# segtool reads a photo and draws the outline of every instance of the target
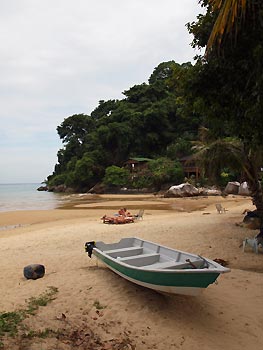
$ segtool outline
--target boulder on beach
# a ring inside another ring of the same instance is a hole
[[[199,195],[208,196],[220,196],[222,195],[222,191],[218,189],[214,188],[200,188],[199,191]]]
[[[188,183],[182,183],[182,184],[174,186],[171,186],[168,190],[165,195],[165,197],[187,197],[198,196],[199,194],[199,190],[195,187],[192,185]]]
[[[240,184],[239,182],[228,182],[228,183],[225,188],[224,192],[227,194],[238,194],[239,190]]]
[[[241,183],[238,191],[238,195],[249,196],[251,195],[249,194],[251,194],[247,184],[247,182],[242,182],[244,183]]]

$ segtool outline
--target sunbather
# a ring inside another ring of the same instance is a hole
[[[127,216],[125,215],[126,209],[126,208],[121,208],[118,212],[119,216]]]
[[[126,216],[131,216],[131,213],[126,210],[128,209],[124,208],[121,208],[118,212],[119,215]]]
[[[110,217],[105,214],[101,219],[103,220],[103,223],[114,224],[121,224],[130,223],[134,222],[134,221],[133,217],[127,217],[122,215]]]

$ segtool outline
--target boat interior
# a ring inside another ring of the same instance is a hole
[[[106,244],[102,242],[96,243],[96,247],[101,250],[107,255],[121,262],[132,266],[141,267],[148,270],[154,269],[198,269],[208,267],[206,260],[196,255],[189,254],[176,250],[160,246],[156,244],[134,238],[127,238],[122,240],[118,243],[112,244]]]

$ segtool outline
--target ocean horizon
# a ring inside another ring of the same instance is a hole
[[[64,195],[56,193],[44,191],[38,191],[37,189],[44,184],[38,183],[9,183],[4,184],[0,184],[0,212],[12,211],[23,210],[46,210],[53,209],[57,208],[63,199]]]

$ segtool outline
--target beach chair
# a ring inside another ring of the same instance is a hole
[[[223,207],[221,207],[223,206],[219,203],[215,205],[218,213],[221,214],[221,213],[225,213],[226,211],[227,210]]]
[[[256,254],[258,254],[258,249],[259,247],[263,248],[263,245],[261,241],[259,242],[257,238],[255,237],[253,238],[245,238],[245,240],[243,242],[243,253],[245,250],[245,248],[247,245],[251,247]]]
[[[144,209],[140,209],[137,215],[136,213],[134,216],[135,221],[136,220],[142,220],[143,219]]]

